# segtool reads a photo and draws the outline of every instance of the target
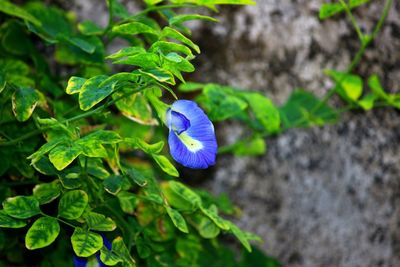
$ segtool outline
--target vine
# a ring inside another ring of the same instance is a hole
[[[340,13],[346,13],[360,41],[360,48],[345,72],[330,70],[324,72],[336,83],[321,100],[305,90],[295,90],[283,106],[278,107],[267,97],[259,93],[216,84],[185,82],[185,74],[196,70],[191,62],[201,50],[190,38],[190,29],[184,24],[192,19],[216,23],[216,18],[187,12],[204,7],[214,11],[221,4],[255,4],[250,0],[144,0],[144,9],[132,15],[118,0],[107,0],[109,20],[104,28],[91,21],[79,22],[67,11],[37,1],[19,5],[6,0],[0,0],[0,176],[0,199],[3,207],[0,211],[0,265],[43,266],[85,266],[91,264],[130,266],[254,266],[251,251],[256,250],[255,258],[269,266],[280,266],[278,261],[259,252],[255,246],[261,237],[242,230],[231,221],[239,212],[225,195],[215,196],[177,181],[180,168],[206,168],[215,164],[217,152],[239,155],[257,155],[265,153],[265,138],[295,127],[307,127],[335,122],[341,113],[353,109],[369,110],[375,107],[388,106],[400,108],[400,95],[386,93],[375,74],[368,78],[369,93],[363,92],[363,79],[352,73],[369,45],[378,35],[394,1],[387,0],[379,20],[370,34],[363,34],[351,10],[369,1],[361,0],[323,4],[319,13],[321,20]],[[250,128],[252,133],[235,143],[218,148],[213,124],[230,119],[240,120]],[[241,258],[220,238],[222,234],[234,236],[244,249]],[[335,110],[327,104],[333,95],[339,95],[347,105]],[[122,40],[127,45],[107,56],[106,50]],[[176,91],[184,93],[193,92],[194,100],[177,99]],[[24,257],[21,252],[21,242],[34,253]],[[54,62],[67,76],[54,72],[48,62]],[[110,65],[118,65],[123,71],[115,73]]]

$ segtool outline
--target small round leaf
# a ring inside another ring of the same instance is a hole
[[[37,199],[35,197],[31,196],[17,196],[15,197],[7,198],[3,203],[4,210],[9,216],[20,219],[24,219],[29,218],[40,213],[39,203]]]
[[[60,185],[59,183],[51,182],[53,183],[49,183],[37,184],[33,189],[33,195],[37,198],[40,203],[41,204],[45,204],[50,202],[59,197],[61,190]]]
[[[41,217],[34,222],[31,227],[28,231],[25,238],[25,246],[31,250],[45,247],[53,243],[59,234],[60,228],[58,221],[54,218],[50,217]]]
[[[81,228],[77,227],[71,237],[71,241],[73,249],[76,255],[80,257],[88,257],[94,254],[103,247],[103,240],[101,236],[99,234],[85,230]]]
[[[58,213],[61,217],[72,220],[79,218],[82,214],[87,206],[88,202],[88,196],[85,191],[79,190],[74,190],[68,192],[64,194],[60,200]]]
[[[0,210],[0,227],[9,228],[21,228],[25,226],[26,226],[27,223],[25,221],[13,218],[9,216],[2,210]]]

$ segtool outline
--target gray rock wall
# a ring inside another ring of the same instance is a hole
[[[344,115],[338,124],[319,128],[291,130],[277,137],[268,139],[268,151],[266,155],[255,158],[220,156],[214,179],[204,185],[216,193],[227,192],[243,211],[243,216],[237,221],[240,226],[263,237],[265,242],[262,246],[265,252],[280,259],[285,266],[400,266],[400,112],[390,109],[381,109],[369,112],[352,112]],[[257,6],[223,8],[218,16],[221,22],[216,25],[196,24],[196,38],[204,53],[198,58],[199,68],[192,79],[207,82],[217,82],[261,91],[278,103],[283,103],[294,89],[300,87],[311,91],[320,96],[326,93],[332,83],[321,73],[324,68],[346,69],[358,47],[357,36],[345,16],[340,15],[322,22],[318,20],[318,9],[322,1],[257,0]],[[356,72],[366,77],[374,72],[382,78],[384,87],[393,92],[400,91],[400,5],[395,0],[397,6],[392,7],[386,24],[378,38],[368,50]],[[364,30],[369,31],[379,17],[384,1],[374,2],[356,10],[356,16]],[[243,130],[236,123],[226,123],[217,129],[228,142],[240,135]],[[341,103],[336,99],[335,104]]]

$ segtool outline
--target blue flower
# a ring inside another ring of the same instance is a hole
[[[167,111],[166,116],[166,123],[169,129],[169,135],[168,139],[170,152],[174,160],[186,167],[203,169],[215,164],[217,149],[217,144],[213,125],[204,112],[195,102],[187,100],[176,100]]]
[[[106,267],[108,266],[101,262],[99,253],[95,253],[97,254],[91,256],[87,258],[83,257],[79,257],[75,255],[73,257],[73,262],[75,267]],[[101,233],[100,234],[103,239],[103,245],[109,250],[111,250],[112,245],[111,244],[107,238]]]

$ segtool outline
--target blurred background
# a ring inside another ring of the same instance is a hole
[[[208,189],[217,194],[226,192],[242,211],[242,216],[236,220],[240,227],[259,235],[266,241],[260,245],[264,252],[279,259],[284,266],[400,266],[400,113],[392,108],[383,108],[367,112],[349,112],[344,114],[337,124],[307,129],[293,129],[278,136],[269,138],[267,153],[259,157],[236,157],[225,155],[219,157],[217,166],[207,172],[189,173],[190,177],[196,177],[195,184]],[[322,97],[333,83],[322,73],[326,67],[344,71],[359,47],[356,34],[344,13],[323,21],[318,20],[318,10],[323,0],[257,0],[257,6],[233,7],[223,7],[216,16],[221,22],[216,24],[198,22],[190,24],[196,41],[203,52],[196,60],[197,71],[186,80],[201,82],[214,82],[259,91],[271,98],[278,104],[283,104],[293,90],[300,87]],[[380,35],[366,52],[355,72],[365,78],[372,73],[378,74],[385,89],[392,92],[400,92],[400,1],[395,1]],[[75,0],[60,2],[64,7],[73,8],[80,19],[93,19],[103,26],[108,21],[104,1]],[[355,16],[364,31],[369,32],[379,18],[384,1],[376,0],[355,10]],[[229,143],[246,134],[239,124],[228,122],[217,127],[220,142]],[[132,11],[140,7],[142,1],[124,1]],[[340,106],[340,101],[334,98],[330,104]]]

